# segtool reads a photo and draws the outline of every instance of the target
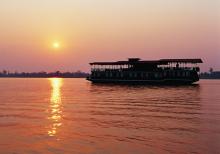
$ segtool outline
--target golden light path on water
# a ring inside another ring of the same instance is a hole
[[[51,90],[50,107],[50,116],[47,118],[50,119],[52,124],[51,125],[49,128],[48,133],[49,136],[55,136],[57,132],[57,130],[62,124],[61,119],[62,121],[62,111],[61,107],[62,103],[61,96],[61,89],[63,82],[64,81],[60,78],[51,78],[49,79],[51,86],[52,90]]]

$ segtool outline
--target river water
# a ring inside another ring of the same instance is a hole
[[[92,84],[84,79],[61,79],[57,78],[47,79],[11,79],[5,78],[0,80],[0,153],[7,154],[34,153],[56,154],[70,153],[83,154],[87,153],[92,154],[144,154],[148,153],[152,154],[165,153],[194,153],[203,154],[207,153],[214,154],[220,153],[220,80],[200,80],[198,84],[191,86],[137,86],[115,85]]]

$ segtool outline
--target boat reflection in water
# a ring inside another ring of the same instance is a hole
[[[52,90],[51,91],[50,105],[50,109],[49,110],[50,114],[48,118],[49,119],[51,120],[51,124],[48,131],[48,135],[51,136],[55,136],[57,132],[57,130],[62,124],[61,119],[62,121],[62,110],[61,89],[63,81],[61,78],[52,78],[50,79],[49,79],[51,86]]]

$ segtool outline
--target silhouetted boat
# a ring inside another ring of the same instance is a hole
[[[138,58],[129,58],[128,61],[106,62],[96,62],[90,63],[91,67],[91,73],[87,80],[96,83],[121,83],[144,84],[190,84],[198,81],[199,77],[198,73],[200,70],[196,63],[202,63],[202,59],[165,59],[146,61],[141,60]]]

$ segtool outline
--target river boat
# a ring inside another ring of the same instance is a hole
[[[126,61],[106,62],[94,62],[90,63],[91,69],[91,75],[86,79],[94,83],[114,83],[137,84],[191,84],[195,82],[199,81],[199,74],[200,68],[198,67],[198,63],[202,63],[202,59],[171,59],[149,60],[142,60],[139,58],[130,58]]]

